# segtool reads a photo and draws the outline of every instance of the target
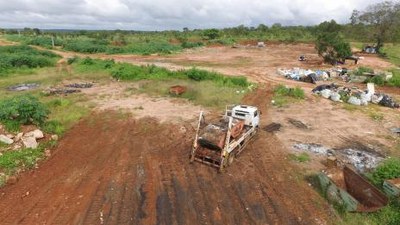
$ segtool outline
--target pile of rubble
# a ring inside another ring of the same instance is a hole
[[[329,71],[319,70],[314,71],[309,69],[294,68],[292,69],[278,69],[277,72],[278,74],[283,76],[289,79],[306,82],[309,83],[314,83],[314,85],[317,81],[328,80],[330,77],[330,73]]]
[[[0,134],[0,142],[7,146],[9,146],[9,149],[13,150],[17,150],[22,148],[23,147],[27,148],[36,149],[38,146],[38,140],[42,139],[45,137],[42,131],[38,129],[25,133],[21,132],[15,135],[11,134]],[[55,140],[59,139],[57,135],[53,135],[52,134],[51,139]]]
[[[40,85],[36,83],[28,83],[24,84],[20,84],[11,86],[7,88],[7,90],[12,91],[24,91],[38,88]]]
[[[341,149],[337,150],[323,146],[318,144],[308,143],[298,143],[293,145],[293,149],[297,151],[308,152],[318,155],[328,157],[335,157],[339,159],[342,163],[349,164],[353,165],[358,171],[363,172],[377,167],[380,162],[384,159],[380,154],[358,149],[350,148]]]
[[[380,93],[375,93],[375,88],[373,83],[367,83],[367,90],[363,91],[357,88],[350,88],[342,86],[338,86],[334,84],[326,85],[326,84],[318,86],[312,90],[313,93],[318,94],[327,99],[337,102],[347,102],[347,103],[360,106],[361,105],[368,105],[368,103],[378,104],[382,106],[393,108],[399,108],[400,106],[393,98],[388,95]]]
[[[69,94],[81,92],[81,90],[80,89],[93,87],[93,83],[74,83],[72,84],[68,84],[63,86],[65,87],[52,87],[48,88],[42,92],[46,95],[67,95]]]

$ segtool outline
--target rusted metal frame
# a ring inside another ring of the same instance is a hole
[[[223,169],[225,158],[225,157],[228,152],[229,145],[230,141],[232,125],[233,118],[231,117],[229,117],[228,131],[227,132],[225,142],[224,148],[222,149],[221,154],[220,171],[224,170]]]
[[[202,120],[203,119],[204,119],[203,115],[203,111],[201,111],[199,116],[198,125],[196,131],[196,133],[192,149],[190,162],[193,162],[195,158],[195,152],[197,148],[197,144],[199,132]]]

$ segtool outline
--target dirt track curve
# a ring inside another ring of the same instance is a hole
[[[41,163],[39,168],[22,174],[18,182],[0,189],[0,224],[172,224],[239,224],[324,224],[328,217],[328,207],[312,188],[300,178],[296,177],[298,168],[285,159],[285,154],[281,144],[274,135],[260,131],[255,140],[225,173],[219,173],[214,169],[197,163],[189,165],[188,156],[194,130],[190,127],[183,128],[178,125],[161,124],[150,118],[135,120],[131,118],[123,118],[109,114],[96,114],[78,124],[64,136],[48,161]],[[263,123],[268,122],[268,113],[265,103],[268,99],[267,90],[259,90],[254,95],[245,97],[245,103],[257,104],[263,111]]]

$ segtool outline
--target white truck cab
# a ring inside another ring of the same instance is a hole
[[[257,107],[245,105],[237,105],[232,107],[230,110],[227,107],[226,116],[230,116],[236,119],[243,120],[246,126],[258,127],[259,126],[260,116]]]

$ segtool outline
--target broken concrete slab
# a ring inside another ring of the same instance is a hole
[[[35,138],[31,136],[27,136],[29,137],[23,137],[22,140],[23,143],[26,148],[36,149],[38,146],[38,144]]]
[[[42,131],[38,129],[37,129],[33,131],[31,131],[29,132],[24,135],[26,137],[34,137],[35,139],[39,139],[44,138],[44,135]]]
[[[0,142],[4,143],[9,145],[14,143],[13,139],[10,138],[5,135],[1,134],[0,137]]]

